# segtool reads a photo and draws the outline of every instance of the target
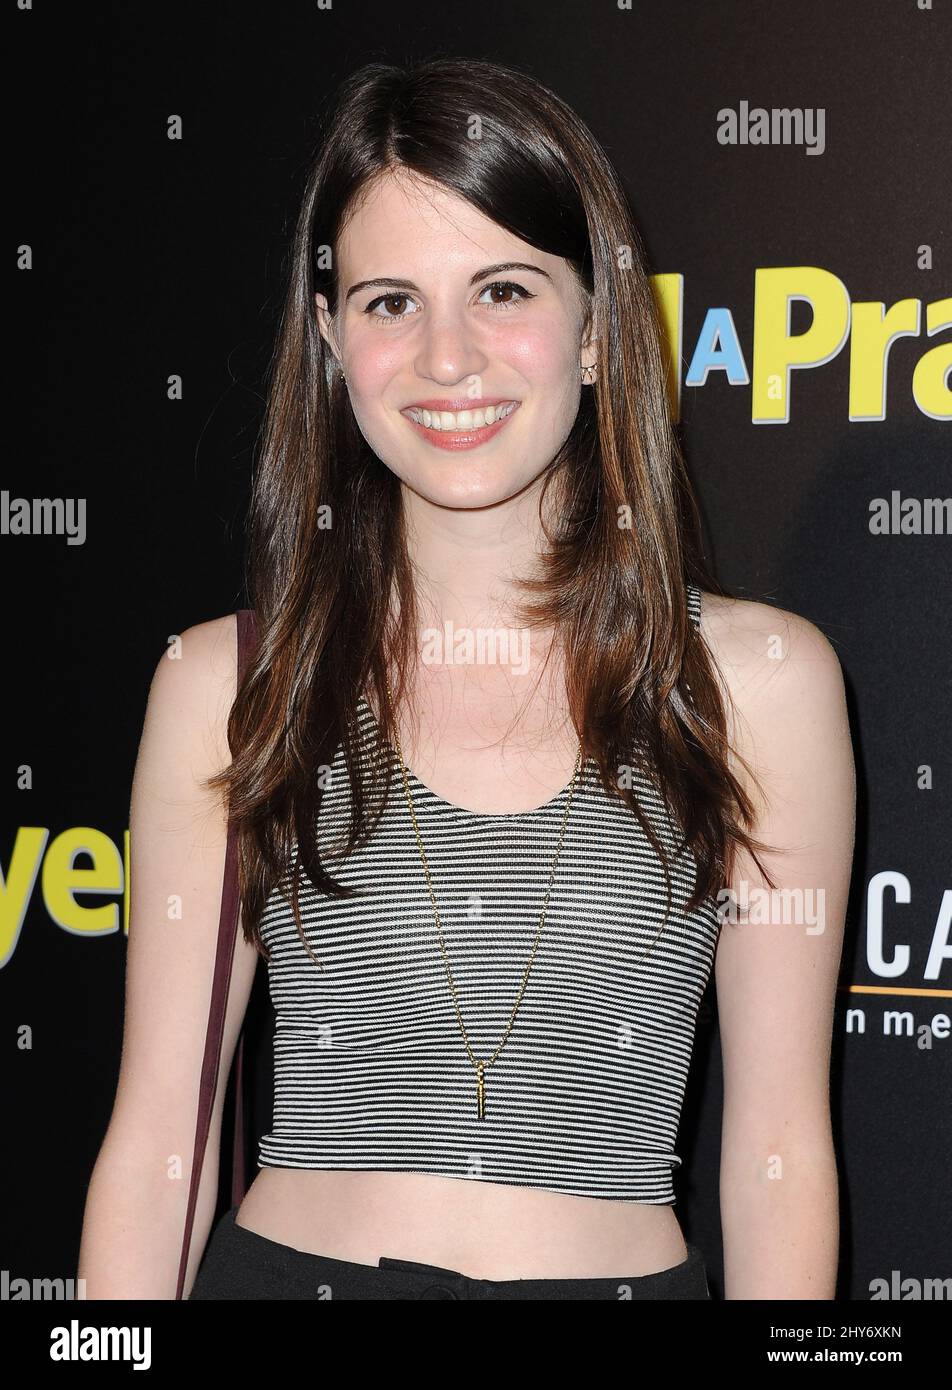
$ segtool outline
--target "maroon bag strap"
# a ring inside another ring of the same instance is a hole
[[[202,1066],[195,1142],[189,1182],[189,1193],[175,1299],[182,1300],[196,1205],[218,1080],[222,1042],[239,912],[237,835],[233,826],[228,827],[216,955]],[[236,1089],[232,1192],[233,1205],[239,1203],[245,1191],[244,1118],[242,1100],[243,1032],[238,1041],[235,1067]],[[240,683],[257,640],[253,610],[243,609],[237,612],[237,679]]]

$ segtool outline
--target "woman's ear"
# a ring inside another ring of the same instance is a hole
[[[590,383],[597,373],[597,367],[599,356],[599,346],[598,323],[594,298],[590,298],[587,305],[583,325],[579,359],[583,382]],[[589,367],[595,367],[595,373],[587,371]]]
[[[338,365],[341,361],[341,355],[334,329],[334,321],[329,309],[326,297],[322,294],[315,293],[316,314],[319,331]]]

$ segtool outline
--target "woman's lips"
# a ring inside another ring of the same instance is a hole
[[[500,432],[516,414],[520,406],[520,402],[515,402],[513,410],[506,416],[490,425],[476,429],[446,430],[436,430],[427,427],[401,412],[402,416],[413,429],[435,447],[453,451],[475,448],[486,442]]]

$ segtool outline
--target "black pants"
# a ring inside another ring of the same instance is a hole
[[[450,1269],[383,1256],[375,1267],[299,1251],[235,1224],[238,1207],[232,1207],[214,1228],[189,1300],[405,1300],[428,1299],[491,1300],[710,1300],[703,1257],[698,1249],[687,1242],[688,1256],[684,1262],[660,1272],[628,1278],[528,1279],[495,1281],[471,1278]]]

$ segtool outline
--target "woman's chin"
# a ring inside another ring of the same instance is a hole
[[[429,469],[400,475],[405,488],[430,505],[461,510],[478,510],[503,504],[522,492],[533,478],[513,477],[500,477],[496,470],[481,471],[458,463],[449,463],[437,470]]]

